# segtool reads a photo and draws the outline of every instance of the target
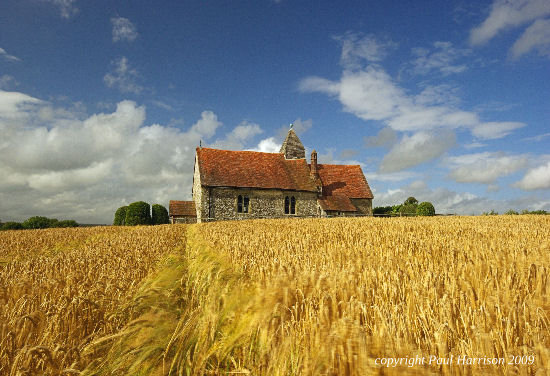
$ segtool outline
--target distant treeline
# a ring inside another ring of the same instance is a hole
[[[546,215],[550,214],[547,211],[543,210],[538,210],[530,211],[526,209],[525,209],[520,212],[511,209],[506,212],[502,214],[507,215],[524,215],[529,214],[542,215]],[[483,212],[482,215],[499,215],[499,213],[494,210],[489,211],[491,212]]]
[[[391,206],[377,207],[373,208],[373,214],[379,216],[430,216],[435,215],[435,210],[433,206],[430,202],[423,202],[419,204],[417,199],[413,197],[408,197],[403,204],[399,204]],[[530,211],[526,209],[519,212],[511,209],[502,214],[507,215],[524,215],[528,214],[537,215],[545,215],[549,214],[546,210],[536,210]],[[482,215],[499,215],[498,211],[492,210],[488,212],[483,212]]]
[[[430,202],[423,202],[419,203],[415,197],[410,197],[405,200],[403,204],[393,205],[394,206],[376,207],[373,210],[373,214],[380,216],[432,216],[436,215],[434,205]]]
[[[74,220],[60,220],[53,218],[49,218],[41,216],[34,216],[29,218],[23,222],[19,222],[9,221],[4,223],[0,223],[0,230],[9,230],[32,229],[56,228],[71,227],[77,227],[80,225]]]

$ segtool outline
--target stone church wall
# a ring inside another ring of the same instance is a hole
[[[351,198],[350,200],[354,206],[358,209],[357,214],[358,215],[372,215],[372,199],[357,199]]]
[[[296,213],[294,216],[300,217],[305,216],[318,216],[317,194],[313,192],[284,191],[273,189],[222,188],[211,188],[211,209],[212,217],[217,220],[234,219],[243,219],[288,217],[293,215],[284,214],[284,204],[285,196],[294,196],[296,199]],[[237,213],[237,200],[239,195],[245,196],[249,196],[249,213]]]
[[[200,223],[203,218],[208,218],[208,210],[209,190],[201,186],[200,174],[198,166],[198,161],[196,157],[195,158],[194,176],[193,180],[192,195],[193,201],[195,202],[196,212],[196,220]]]
[[[182,216],[175,216],[171,217],[171,223],[180,224],[190,224],[198,222],[196,221],[198,220],[194,217]]]

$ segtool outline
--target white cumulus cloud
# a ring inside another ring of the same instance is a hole
[[[392,128],[386,127],[378,132],[376,136],[370,136],[364,138],[366,147],[377,147],[390,146],[394,144],[397,138],[396,132]]]
[[[440,156],[456,144],[456,138],[453,132],[446,131],[437,133],[425,132],[418,132],[410,136],[405,135],[398,143],[393,146],[389,153],[385,155],[380,165],[380,172],[384,173],[388,173],[400,171],[434,159]]]
[[[254,123],[250,123],[246,121],[243,121],[230,132],[222,139],[218,139],[213,143],[212,147],[220,149],[231,150],[242,150],[248,141],[260,134],[264,132],[259,125]]]
[[[471,126],[479,123],[477,115],[471,112],[456,110],[446,106],[426,105],[425,98],[421,97],[421,103],[417,103],[413,97],[408,96],[404,90],[396,84],[386,72],[379,67],[368,66],[365,70],[355,72],[344,71],[340,82],[328,82],[324,79],[318,78],[308,78],[302,82],[301,90],[307,92],[320,92],[336,97],[343,105],[344,111],[349,112],[366,121],[371,120],[385,121],[391,128],[401,131],[414,131],[432,129],[440,126],[447,127]]]
[[[254,151],[270,153],[277,153],[279,152],[282,145],[282,144],[275,141],[274,137],[270,137],[260,141],[258,145],[254,148],[248,150],[253,151]]]
[[[528,162],[528,158],[523,155],[509,155],[498,152],[484,152],[480,153],[469,154],[448,158],[447,162],[451,169],[449,177],[458,182],[465,183],[479,183],[488,184],[493,183],[499,178],[513,173],[525,167]]]
[[[402,89],[396,85],[388,74],[380,68],[369,66],[364,70],[356,72],[344,71],[340,82],[339,89],[338,98],[343,105],[345,111],[353,114],[364,120],[382,120],[391,118],[397,116],[401,108],[407,105],[409,101]]]
[[[520,181],[514,185],[520,189],[527,190],[550,189],[550,162],[537,167],[528,170],[524,176]]]
[[[0,91],[0,177],[0,212],[3,220],[23,220],[36,214],[61,219],[73,219],[85,223],[110,223],[115,210],[120,206],[139,200],[166,205],[170,199],[190,200],[195,149],[201,140],[209,142],[217,135],[222,125],[216,114],[211,111],[203,111],[194,123],[177,128],[158,124],[146,125],[146,109],[132,101],[121,101],[113,111],[87,115],[78,110],[57,108],[52,103],[32,97],[26,93]],[[242,123],[233,129],[229,128],[227,139],[246,142],[261,130],[258,124]],[[261,146],[270,146],[265,141]]]
[[[506,121],[500,122],[482,122],[477,112],[465,110],[458,107],[460,103],[451,85],[425,86],[421,92],[415,95],[403,87],[378,64],[373,64],[365,57],[363,68],[344,69],[339,80],[330,80],[320,77],[307,77],[300,82],[299,89],[303,92],[316,92],[325,94],[341,103],[343,110],[365,121],[379,121],[395,131],[406,132],[431,132],[439,130],[467,129],[478,139],[493,139],[505,137],[526,124],[519,122]],[[435,46],[441,50],[440,55],[433,56],[423,52],[418,54],[425,54],[426,59],[417,62],[419,68],[424,69],[428,72],[435,69],[446,72],[459,71],[458,66],[452,66],[453,58],[448,56],[468,54],[466,50],[459,52],[446,42],[438,42]],[[354,56],[352,51],[346,51],[345,56]],[[351,46],[356,45],[352,39]]]

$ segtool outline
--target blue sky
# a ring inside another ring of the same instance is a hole
[[[315,147],[322,163],[360,164],[375,194],[374,206],[397,204],[409,196],[433,202],[439,213],[477,214],[491,210],[550,209],[550,2],[545,0],[493,1],[417,1],[406,5],[401,1],[307,1],[289,0],[144,2],[61,0],[2,0],[0,12],[0,220],[22,220],[32,215],[74,219],[86,223],[110,223],[116,207],[139,200],[166,205],[170,199],[190,199],[195,146],[199,145],[238,150],[277,151],[292,121],[309,153]]]

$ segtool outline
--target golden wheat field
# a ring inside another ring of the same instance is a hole
[[[353,218],[238,221],[191,225],[14,231],[0,232],[0,375],[46,374],[119,375],[310,375],[473,374],[545,375],[550,373],[550,218],[546,216],[511,216],[423,218]]]
[[[141,281],[164,255],[180,246],[185,233],[182,227],[159,226],[134,228],[108,227],[10,231],[0,232],[0,375],[77,374],[92,360],[94,354],[84,354],[83,349],[96,338],[115,333],[122,328],[132,314],[131,307],[127,304],[135,293]]]

